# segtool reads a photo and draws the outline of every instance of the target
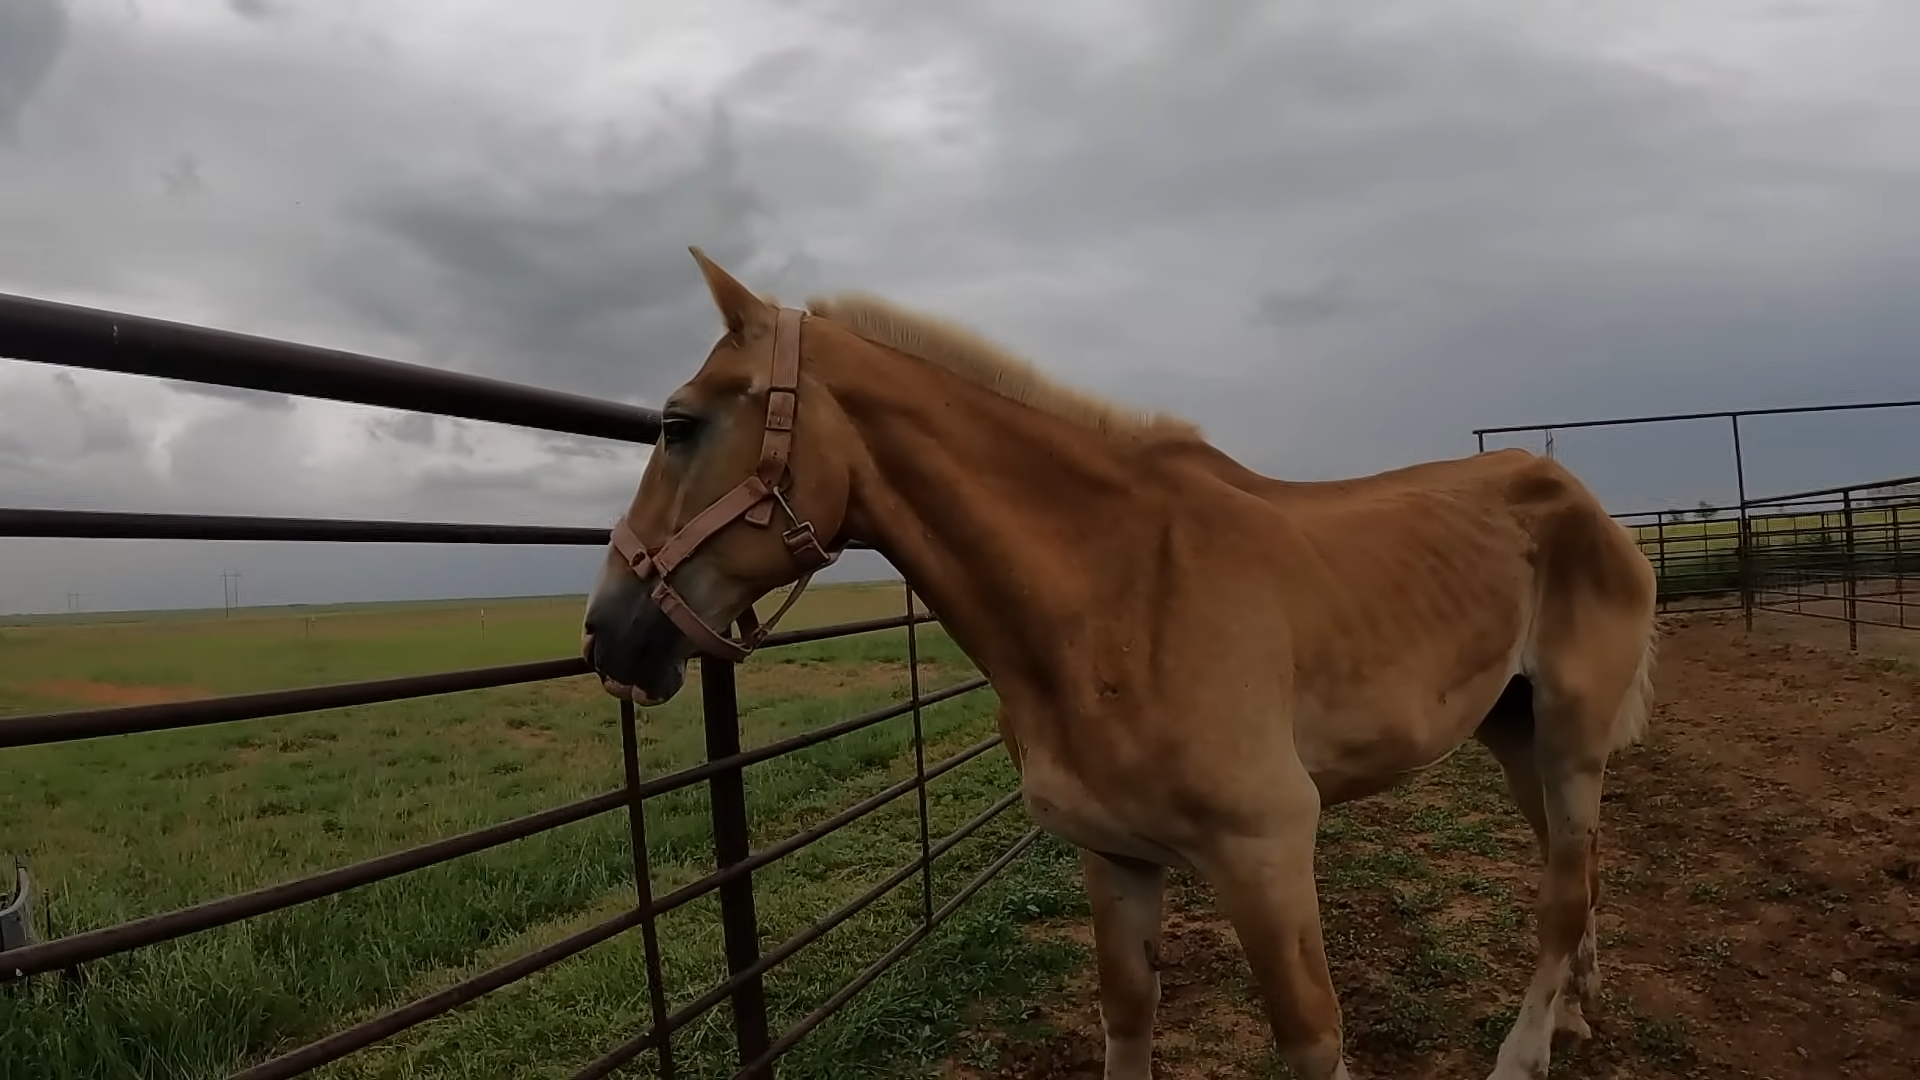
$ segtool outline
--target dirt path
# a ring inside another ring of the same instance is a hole
[[[1556,1052],[1553,1077],[1738,1078],[1843,1077],[1892,1080],[1920,1078],[1920,673],[1817,645],[1790,620],[1771,620],[1750,637],[1726,616],[1675,616],[1662,655],[1659,710],[1648,742],[1616,760],[1607,795],[1600,953],[1607,1001],[1590,1044]],[[1484,1078],[1533,962],[1534,842],[1509,805],[1488,759],[1475,747],[1403,793],[1331,814],[1323,829],[1322,905],[1356,1078]],[[1169,912],[1158,1074],[1163,1080],[1281,1076],[1249,999],[1246,966],[1204,888],[1177,877]],[[999,1058],[985,1071],[956,1067],[948,1074],[1039,1080],[1099,1078],[1100,1040],[1092,973],[1084,970],[1036,1019],[1054,1034],[1028,1041],[988,1035],[968,1059]],[[1083,922],[1047,930],[1083,938]]]

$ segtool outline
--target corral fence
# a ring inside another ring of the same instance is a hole
[[[650,1013],[644,1028],[572,1074],[579,1080],[605,1077],[649,1053],[658,1076],[676,1076],[673,1036],[725,1001],[731,1005],[739,1077],[771,1077],[778,1058],[901,959],[1041,837],[1029,828],[951,896],[935,898],[934,863],[1018,802],[1012,790],[948,835],[929,835],[928,783],[990,752],[1001,740],[990,736],[941,761],[927,762],[922,709],[987,687],[982,677],[922,691],[916,627],[931,621],[907,584],[898,616],[772,634],[762,650],[900,628],[907,638],[910,697],[886,707],[750,749],[742,749],[734,665],[708,658],[699,665],[706,759],[693,767],[662,776],[642,776],[634,707],[618,703],[624,784],[599,795],[335,869],[111,926],[34,942],[23,919],[0,942],[0,990],[28,979],[307,903],[603,815],[625,814],[632,854],[633,904],[609,918],[406,1004],[244,1068],[229,1080],[275,1080],[307,1073],[629,932],[642,936]],[[333,350],[0,294],[0,357],[391,408],[634,443],[654,443],[660,416],[651,410]],[[588,664],[578,655],[527,663],[191,701],[0,718],[0,749],[229,723],[586,675]],[[594,528],[99,512],[0,508],[0,537],[444,544],[606,546],[609,530]],[[777,946],[762,950],[756,916],[755,872],[876,811],[908,796],[918,799],[920,853],[849,903]],[[744,769],[892,720],[913,724],[914,774],[783,840],[752,850]],[[914,928],[787,1030],[770,1031],[763,978],[770,969],[916,878],[921,910]],[[661,895],[654,892],[646,835],[647,802],[701,784],[709,795],[714,872]],[[728,976],[670,1009],[655,921],[666,913],[717,892]]]
[[[1669,414],[1480,428],[1473,432],[1483,453],[1490,435],[1538,436],[1546,454],[1553,456],[1556,431],[1726,421],[1738,500],[1734,504],[1617,513],[1612,516],[1632,528],[1658,575],[1661,608],[1701,611],[1740,610],[1750,629],[1757,611],[1791,614],[1846,623],[1849,647],[1857,650],[1862,626],[1920,630],[1920,486],[1920,475],[1763,496],[1752,496],[1742,437],[1742,419],[1920,408],[1920,400],[1887,400],[1840,404]]]

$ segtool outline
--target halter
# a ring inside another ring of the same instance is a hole
[[[648,550],[624,514],[613,524],[610,543],[643,583],[653,578],[651,598],[700,651],[735,664],[745,659],[795,603],[815,573],[839,558],[822,547],[810,522],[799,519],[779,486],[787,477],[797,400],[802,310],[780,307],[774,329],[772,372],[767,392],[767,410],[761,455],[754,473],[698,514],[657,550]],[[767,528],[776,505],[792,525],[781,537],[801,571],[788,597],[771,617],[762,624],[750,603],[737,619],[741,636],[734,640],[702,619],[669,583],[672,572],[708,540],[738,519],[756,528]]]

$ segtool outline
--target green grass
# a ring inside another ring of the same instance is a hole
[[[313,714],[0,752],[0,851],[24,854],[42,885],[41,932],[69,934],[333,867],[618,787],[621,774],[616,708],[587,678]],[[0,995],[0,1073],[39,1080],[212,1078],[451,983],[618,912],[634,898],[625,817],[614,813],[325,900],[86,966],[81,982],[45,977]],[[0,631],[0,714],[267,689],[562,656],[576,649],[579,598],[487,601],[484,632],[476,605],[389,605],[12,626]],[[938,1059],[975,1002],[1020,999],[1059,975],[1072,949],[1033,942],[1019,927],[1078,903],[1062,844],[1043,842],[925,944],[787,1057],[783,1076],[909,1076]],[[562,1077],[646,1026],[648,990],[637,931],[328,1068],[341,1077]],[[782,649],[752,660],[740,672],[743,742],[754,746],[904,697],[904,631]],[[785,940],[918,854],[917,806],[910,796],[755,876],[763,949]],[[749,769],[746,786],[758,849],[912,773],[911,726],[904,718]],[[767,978],[775,1030],[788,1026],[910,930],[922,911],[917,880],[802,952]],[[700,786],[649,803],[647,830],[656,891],[667,891],[713,869],[705,788]],[[716,900],[709,896],[661,919],[669,1005],[680,1006],[724,977]],[[1012,767],[998,748],[933,783],[933,835],[948,833],[1015,785]],[[654,776],[704,756],[696,685],[642,719],[643,765]],[[930,762],[993,733],[992,697],[983,690],[926,710]],[[796,627],[899,611],[898,586],[817,588],[788,619]],[[1028,826],[1016,808],[954,851],[934,876],[939,904]],[[675,1039],[682,1074],[723,1072],[731,1060],[730,1017],[724,1004]],[[920,628],[924,686],[941,686],[973,671],[938,628]]]

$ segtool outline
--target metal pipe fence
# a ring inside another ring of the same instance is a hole
[[[1858,649],[1861,626],[1920,630],[1920,589],[1910,582],[1920,571],[1920,477],[1910,476],[1760,497],[1750,496],[1741,419],[1920,408],[1920,400],[1888,400],[1838,404],[1652,415],[1479,428],[1472,431],[1483,453],[1488,435],[1539,433],[1550,457],[1556,431],[1721,420],[1728,422],[1738,501],[1728,505],[1703,504],[1693,509],[1626,512],[1612,515],[1631,529],[1657,573],[1661,610],[1742,611],[1750,630],[1756,612],[1784,613],[1846,623],[1850,649]]]
[[[1845,623],[1849,649],[1858,651],[1862,627],[1920,631],[1920,536],[1920,476],[1797,492],[1753,500],[1752,507],[1766,511],[1753,517],[1754,605],[1761,610]]]
[[[643,777],[634,707],[618,704],[624,783],[601,794],[356,863],[122,923],[0,950],[0,988],[307,903],[608,814],[625,813],[632,856],[633,903],[608,918],[437,991],[240,1070],[228,1080],[277,1080],[310,1072],[633,930],[639,930],[649,985],[646,1028],[573,1073],[580,1080],[608,1076],[651,1050],[660,1076],[677,1076],[672,1037],[725,1001],[731,1006],[738,1077],[771,1077],[778,1058],[907,954],[1040,838],[1030,828],[942,903],[934,896],[934,864],[1018,803],[1012,790],[949,834],[932,836],[927,786],[999,746],[997,734],[931,763],[921,714],[926,707],[988,688],[978,676],[927,691],[921,687],[918,627],[937,618],[915,606],[909,582],[903,614],[772,634],[761,651],[877,631],[905,630],[911,693],[904,701],[752,748],[742,748],[734,665],[707,658],[700,663],[705,760],[667,775]],[[0,294],[0,357],[382,406],[644,444],[657,438],[660,417],[651,410],[358,355]],[[569,656],[543,661],[163,704],[90,709],[0,718],[0,749],[167,731],[587,675],[585,660]],[[0,537],[28,537],[255,541],[605,546],[606,529],[476,524],[93,512],[0,508]],[[847,904],[777,946],[760,948],[754,873],[909,795],[918,802],[919,854]],[[787,838],[753,849],[744,769],[904,717],[911,719],[913,774]],[[786,1031],[770,1031],[763,984],[766,973],[917,877],[920,917],[910,932]],[[715,870],[656,896],[646,836],[647,802],[701,784],[708,794]],[[661,915],[717,893],[728,975],[678,1008],[670,1009],[656,924]]]

